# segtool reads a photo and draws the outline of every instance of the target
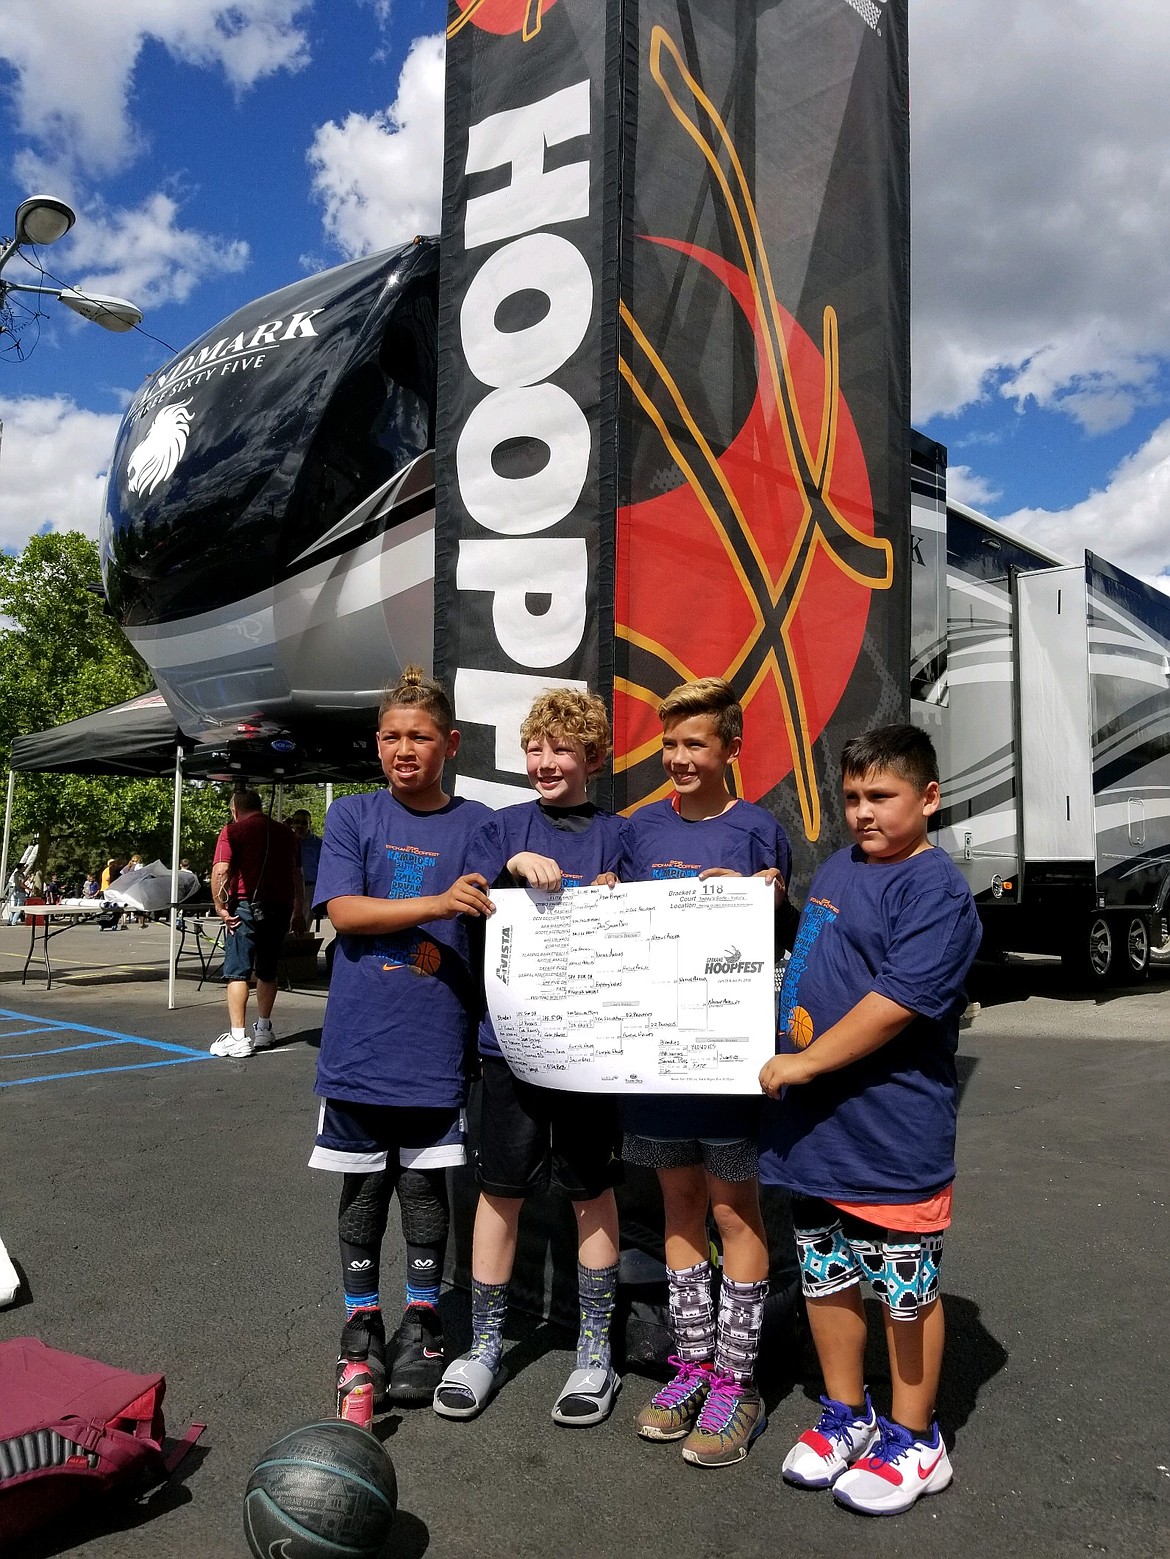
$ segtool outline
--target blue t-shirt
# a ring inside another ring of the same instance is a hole
[[[621,876],[622,864],[632,845],[633,830],[627,819],[595,810],[545,808],[535,799],[531,804],[508,806],[489,817],[470,844],[468,869],[481,872],[494,886],[506,878],[506,862],[519,852],[528,851],[554,859],[561,868],[564,889],[591,884],[600,873],[611,872]],[[499,1056],[501,1052],[489,1014],[485,1010],[480,1022],[478,1041],[481,1054]]]
[[[635,842],[622,880],[639,881],[694,877],[709,867],[727,867],[747,876],[776,865],[787,883],[792,855],[786,833],[774,817],[762,807],[741,800],[720,816],[689,822],[676,811],[671,797],[638,809],[631,818]]]
[[[627,882],[693,877],[709,867],[727,867],[747,877],[769,867],[778,867],[787,882],[791,861],[790,845],[784,829],[770,813],[755,804],[740,800],[720,816],[689,822],[675,810],[672,797],[636,810],[632,817],[633,847],[621,876]],[[642,1094],[622,1096],[623,1129],[636,1134],[659,1138],[754,1138],[758,1129],[759,1099],[742,1096],[662,1095]]]
[[[338,934],[314,1091],[320,1096],[367,1104],[440,1107],[464,1102],[464,1053],[479,1011],[479,983],[469,946],[472,918],[460,915],[381,936]],[[439,812],[412,812],[386,790],[337,799],[328,812],[315,894],[318,904],[345,895],[398,899],[442,894],[468,870],[468,844],[491,813],[482,803],[457,797]]]
[[[867,994],[875,991],[919,1015],[875,1053],[802,1085],[786,1088],[782,1101],[765,1103],[760,1180],[829,1200],[888,1203],[921,1201],[953,1181],[957,1101],[956,1051],[959,1021],[966,1003],[964,982],[980,942],[981,930],[971,891],[945,851],[932,848],[895,864],[869,863],[857,846],[834,854],[813,878],[780,995],[778,1051],[793,1053],[833,1026]]]

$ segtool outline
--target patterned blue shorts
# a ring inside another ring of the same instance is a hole
[[[823,1298],[866,1280],[884,1301],[893,1319],[916,1320],[919,1308],[937,1300],[944,1238],[943,1232],[915,1233],[893,1230],[868,1223],[817,1198],[792,1197],[792,1212],[801,1272],[802,1291],[806,1298]]]

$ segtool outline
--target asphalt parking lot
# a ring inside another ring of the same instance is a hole
[[[952,1489],[891,1521],[868,1521],[782,1485],[778,1469],[789,1444],[813,1418],[818,1382],[800,1345],[778,1344],[768,1362],[769,1428],[743,1466],[714,1473],[684,1466],[675,1449],[637,1441],[630,1422],[652,1383],[631,1372],[610,1423],[592,1431],[556,1430],[547,1413],[570,1365],[571,1336],[523,1316],[510,1325],[510,1383],[478,1421],[444,1423],[427,1410],[391,1412],[377,1422],[400,1478],[400,1511],[390,1552],[397,1558],[468,1559],[474,1555],[620,1559],[639,1554],[832,1556],[851,1548],[879,1555],[1170,1555],[1170,1355],[1166,1292],[1170,983],[1161,972],[1146,986],[1097,997],[1065,993],[1054,967],[1031,962],[975,971],[980,1012],[961,1037],[960,1177],[942,1277],[950,1335],[939,1414],[957,1472]],[[17,1305],[0,1313],[0,1338],[25,1334],[132,1369],[166,1372],[168,1431],[177,1437],[194,1418],[209,1428],[178,1476],[143,1506],[61,1530],[29,1555],[69,1554],[95,1559],[211,1559],[246,1554],[239,1503],[258,1453],[291,1427],[329,1414],[340,1310],[333,1178],[305,1168],[315,1119],[312,1086],[324,990],[283,992],[275,1009],[279,1045],[246,1061],[214,1060],[205,1048],[223,1027],[222,992],[184,971],[176,1010],[166,1010],[165,927],[107,935],[81,928],[54,944],[55,985],[19,984],[28,933],[0,929],[0,1234],[26,1279]],[[468,1317],[462,1292],[444,1296],[450,1344],[463,1346]],[[390,1238],[382,1294],[400,1292],[401,1274]],[[884,1373],[876,1354],[871,1375],[880,1402]]]

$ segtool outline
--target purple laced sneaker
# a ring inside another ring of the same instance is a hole
[[[752,1443],[765,1428],[767,1420],[761,1396],[750,1383],[741,1382],[731,1375],[719,1374],[712,1376],[709,1389],[694,1428],[683,1446],[683,1458],[691,1464],[709,1467],[731,1465],[745,1458]]]
[[[683,1438],[694,1429],[714,1375],[711,1367],[694,1363],[672,1355],[668,1361],[677,1372],[655,1395],[647,1406],[641,1410],[636,1421],[638,1432],[644,1438],[655,1440],[673,1440]]]

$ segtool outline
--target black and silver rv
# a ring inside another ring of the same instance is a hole
[[[106,593],[118,623],[149,666],[185,734],[206,744],[244,743],[253,773],[264,773],[264,750],[274,745],[289,773],[316,747],[328,746],[331,770],[345,769],[347,745],[358,770],[368,762],[369,735],[381,687],[409,660],[430,664],[433,638],[434,506],[433,462],[438,274],[438,244],[424,239],[308,278],[246,305],[191,345],[145,383],[125,415],[111,462],[100,539]]]
[[[984,927],[984,951],[1058,952],[1074,975],[1094,983],[1146,974],[1152,947],[1167,941],[1163,916],[1170,891],[1170,598],[1089,552],[1073,562],[1047,552],[945,495],[946,450],[915,434],[912,473],[914,644],[912,675],[913,717],[934,733],[941,760],[943,800],[933,838],[954,857],[976,897]]]

